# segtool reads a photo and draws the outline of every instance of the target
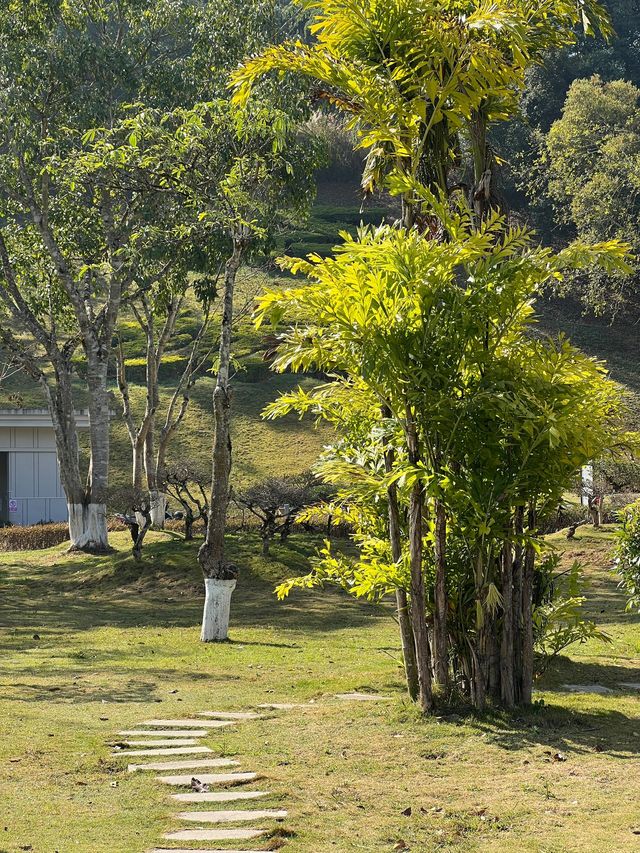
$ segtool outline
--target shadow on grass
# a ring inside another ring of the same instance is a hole
[[[602,753],[624,759],[637,758],[640,753],[640,740],[637,735],[639,723],[638,718],[610,708],[593,708],[583,711],[554,705],[522,709],[513,715],[498,711],[490,712],[466,724],[481,732],[488,742],[507,750],[516,751],[529,747],[546,747],[550,752],[549,759],[552,763],[557,752],[570,759],[571,754]]]
[[[182,540],[148,542],[142,563],[136,563],[126,550],[107,557],[70,556],[60,552],[42,552],[42,559],[33,562],[27,557],[5,562],[0,568],[0,626],[15,630],[3,634],[0,649],[22,649],[38,631],[81,631],[104,626],[119,628],[146,627],[168,628],[197,626],[200,620],[203,598],[203,584],[196,558],[199,542],[186,543]],[[285,545],[274,543],[272,561],[259,556],[259,539],[254,533],[241,533],[229,538],[229,558],[241,568],[237,587],[232,600],[232,623],[237,628],[271,627],[291,631],[317,632],[338,631],[359,626],[370,620],[389,617],[389,609],[355,601],[339,591],[331,590],[294,594],[285,602],[279,603],[274,596],[274,585],[284,578],[308,571],[308,558],[320,541],[320,537],[295,536]],[[291,648],[291,643],[283,642],[282,648]]]

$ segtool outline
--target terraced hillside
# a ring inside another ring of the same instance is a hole
[[[238,319],[234,342],[235,363],[233,432],[235,449],[234,480],[237,485],[278,473],[298,473],[311,467],[329,437],[327,429],[308,420],[300,421],[293,417],[266,423],[260,416],[264,406],[281,392],[301,382],[304,386],[317,381],[311,377],[273,374],[264,358],[266,335],[254,329],[251,318],[251,304],[265,285],[288,287],[294,279],[280,275],[272,263],[266,263],[262,269],[245,270],[239,286]],[[540,329],[555,334],[562,332],[591,355],[606,360],[614,377],[630,389],[633,407],[640,421],[640,344],[637,327],[618,319],[612,326],[607,320],[583,316],[580,307],[566,299],[540,302]],[[327,256],[344,230],[354,234],[360,222],[375,224],[397,218],[397,208],[378,199],[362,204],[352,182],[320,184],[317,202],[307,224],[280,237],[273,252],[303,256],[311,252]],[[208,468],[212,434],[211,405],[213,374],[205,369],[197,384],[191,406],[171,450],[170,459],[190,458]],[[193,299],[180,313],[178,332],[163,361],[161,376],[163,401],[166,405],[186,358],[191,340],[199,325],[199,307]],[[144,406],[144,338],[133,317],[124,315],[120,327],[134,407]],[[126,483],[130,475],[130,447],[115,388],[114,369],[112,478],[114,483]],[[20,373],[7,380],[0,389],[0,407],[42,406],[40,392]],[[215,352],[215,321],[208,343]],[[78,384],[78,406],[87,403]]]

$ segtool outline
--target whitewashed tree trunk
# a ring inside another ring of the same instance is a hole
[[[168,500],[167,496],[164,492],[157,490],[152,490],[150,493],[150,500],[151,524],[154,529],[163,529],[165,525],[165,516]]]
[[[201,641],[206,642],[212,642],[226,640],[228,636],[231,596],[236,584],[236,580],[222,580],[215,578],[205,578],[205,598],[201,634]]]
[[[79,550],[95,552],[105,552],[109,550],[109,545],[107,536],[106,511],[106,504],[92,503],[87,504],[77,503],[68,503],[68,507],[70,542],[70,550]]]

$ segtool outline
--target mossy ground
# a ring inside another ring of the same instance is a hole
[[[277,579],[304,570],[317,539],[296,534],[286,546],[275,544],[272,561],[262,559],[255,535],[241,531],[229,538],[231,554],[243,570],[233,602],[232,642],[206,646],[197,641],[202,594],[193,545],[187,545],[175,534],[151,534],[141,566],[131,560],[125,533],[112,535],[118,552],[105,559],[66,555],[63,550],[0,555],[0,698],[0,851],[32,850],[36,853],[140,853],[159,843],[163,832],[178,826],[166,791],[146,777],[124,772],[125,761],[111,758],[106,743],[119,729],[131,728],[147,718],[183,716],[205,709],[243,709],[261,702],[316,700],[312,706],[245,723],[205,739],[217,754],[238,757],[244,769],[262,772],[271,803],[286,805],[291,814],[261,846],[298,853],[391,851],[401,839],[413,853],[500,851],[619,853],[638,850],[640,823],[640,697],[619,683],[640,680],[639,617],[626,613],[609,566],[611,528],[596,532],[581,527],[574,542],[555,537],[568,562],[579,557],[590,569],[589,611],[614,641],[573,647],[551,667],[535,696],[545,704],[527,711],[471,715],[463,708],[445,709],[435,718],[420,719],[404,695],[397,630],[389,609],[356,602],[337,592],[296,593],[286,604],[276,604],[271,591]],[[347,690],[375,690],[392,696],[389,703],[342,703],[332,695]],[[567,693],[564,683],[600,683],[615,690],[607,695]],[[553,760],[558,751],[568,760]]]

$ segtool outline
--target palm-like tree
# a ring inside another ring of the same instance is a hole
[[[313,12],[311,31],[316,40],[310,45],[298,40],[273,46],[249,60],[232,75],[236,101],[246,102],[256,81],[271,72],[302,74],[318,82],[316,95],[349,114],[349,126],[357,132],[360,147],[368,152],[361,186],[368,192],[381,185],[390,170],[400,171],[434,190],[449,192],[451,172],[456,170],[460,179],[462,159],[469,162],[471,177],[464,186],[477,212],[483,216],[495,200],[494,157],[486,136],[491,123],[511,117],[516,111],[527,68],[539,61],[546,50],[574,42],[576,25],[581,22],[588,31],[596,26],[606,37],[611,31],[608,15],[595,0],[490,0],[297,0]],[[405,225],[414,225],[416,210],[409,195],[405,199]]]

